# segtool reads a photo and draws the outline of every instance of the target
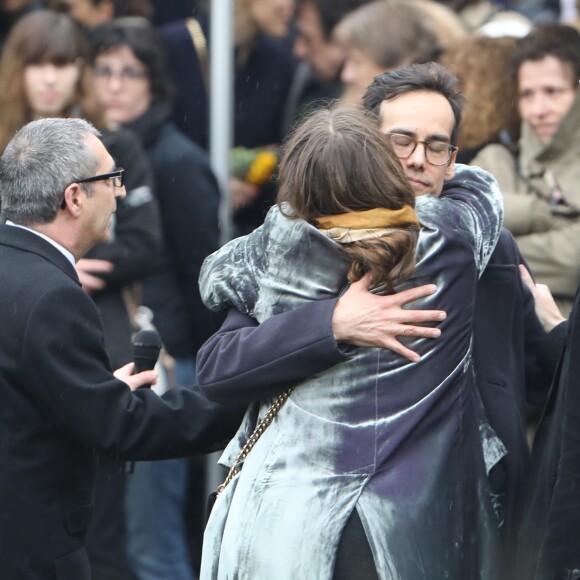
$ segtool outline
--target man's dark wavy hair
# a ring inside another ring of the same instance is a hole
[[[451,136],[451,143],[456,146],[458,131],[461,121],[464,98],[457,90],[457,78],[439,64],[432,62],[422,64],[413,64],[389,71],[375,77],[365,92],[362,103],[365,108],[380,120],[380,106],[383,101],[392,99],[400,95],[416,91],[429,91],[438,93],[447,99],[452,109],[455,121]]]

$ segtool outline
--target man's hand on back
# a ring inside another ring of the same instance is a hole
[[[361,280],[352,284],[348,290],[340,297],[334,311],[332,322],[332,328],[336,341],[364,347],[379,347],[388,349],[414,362],[419,362],[420,356],[397,340],[397,336],[436,338],[442,333],[439,329],[425,326],[414,326],[418,323],[431,322],[440,322],[446,318],[446,313],[442,311],[404,309],[403,306],[420,298],[433,294],[438,288],[434,285],[426,285],[385,296],[376,295],[369,292],[370,277],[367,273]]]

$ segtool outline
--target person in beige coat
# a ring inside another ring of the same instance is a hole
[[[500,144],[486,146],[471,162],[489,171],[498,179],[504,197],[505,211],[504,226],[514,234],[521,252],[538,281],[548,286],[565,315],[569,315],[580,277],[580,252],[577,244],[580,239],[580,95],[578,89],[580,74],[580,33],[571,27],[558,24],[551,24],[539,27],[522,41],[514,56],[514,71],[518,84],[518,100],[522,123],[518,154],[514,155],[509,149]]]

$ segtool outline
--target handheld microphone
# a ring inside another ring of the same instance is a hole
[[[162,345],[160,336],[156,330],[150,329],[142,329],[136,333],[132,341],[132,349],[134,364],[134,373],[138,373],[147,370],[153,370],[157,362]],[[134,471],[135,461],[128,461],[126,464],[126,474],[132,474]],[[151,384],[145,384],[138,388],[151,388]]]
[[[160,336],[156,330],[150,329],[142,329],[135,334],[132,343],[132,350],[135,369],[135,374],[147,370],[153,370],[157,362],[162,345]],[[139,388],[151,388],[151,384],[146,384]]]

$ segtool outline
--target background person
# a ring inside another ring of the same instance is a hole
[[[343,18],[334,30],[335,38],[345,51],[345,60],[341,74],[341,80],[344,86],[343,98],[345,103],[359,104],[366,88],[375,76],[391,69],[416,62],[425,62],[433,60],[439,49],[434,31],[424,13],[416,6],[408,2],[396,0],[378,0],[360,7]]]
[[[307,113],[319,106],[327,105],[331,101],[340,97],[343,91],[343,87],[340,78],[345,56],[343,47],[334,39],[333,32],[337,24],[349,13],[371,0],[296,0],[295,21],[296,34],[293,46],[293,55],[298,61],[292,80],[284,110],[282,134],[287,135],[295,124]]]
[[[234,94],[233,147],[251,148],[276,146],[281,140],[280,129],[283,109],[288,93],[294,66],[288,46],[284,40],[288,34],[294,7],[294,0],[234,0]],[[209,146],[209,86],[206,72],[211,55],[208,50],[205,55],[196,48],[189,27],[194,26],[196,36],[209,48],[209,18],[202,14],[190,20],[174,22],[162,27],[160,31],[167,56],[167,67],[176,90],[176,97],[173,104],[173,120],[180,130],[204,149]],[[229,185],[235,231],[236,235],[247,233],[262,223],[265,213],[275,197],[274,189],[271,185],[260,187],[235,177],[232,172]]]
[[[149,18],[153,18],[153,7],[150,0],[46,0],[47,8],[67,13],[80,24],[89,29],[107,22],[117,17],[134,16],[139,16]]]
[[[42,8],[42,4],[41,0],[0,0],[0,51],[1,51],[6,37],[8,34],[11,28],[19,18],[28,13]]]
[[[575,248],[580,231],[580,199],[577,186],[580,179],[580,167],[577,162],[580,144],[580,100],[577,89],[580,76],[580,34],[572,28],[564,25],[552,24],[539,27],[522,40],[513,58],[513,69],[517,78],[519,110],[523,121],[517,157],[501,144],[492,144],[484,148],[471,162],[490,171],[499,181],[505,201],[505,225],[515,237],[521,252],[537,280],[549,287],[564,315],[569,314],[580,276],[580,258]]]

